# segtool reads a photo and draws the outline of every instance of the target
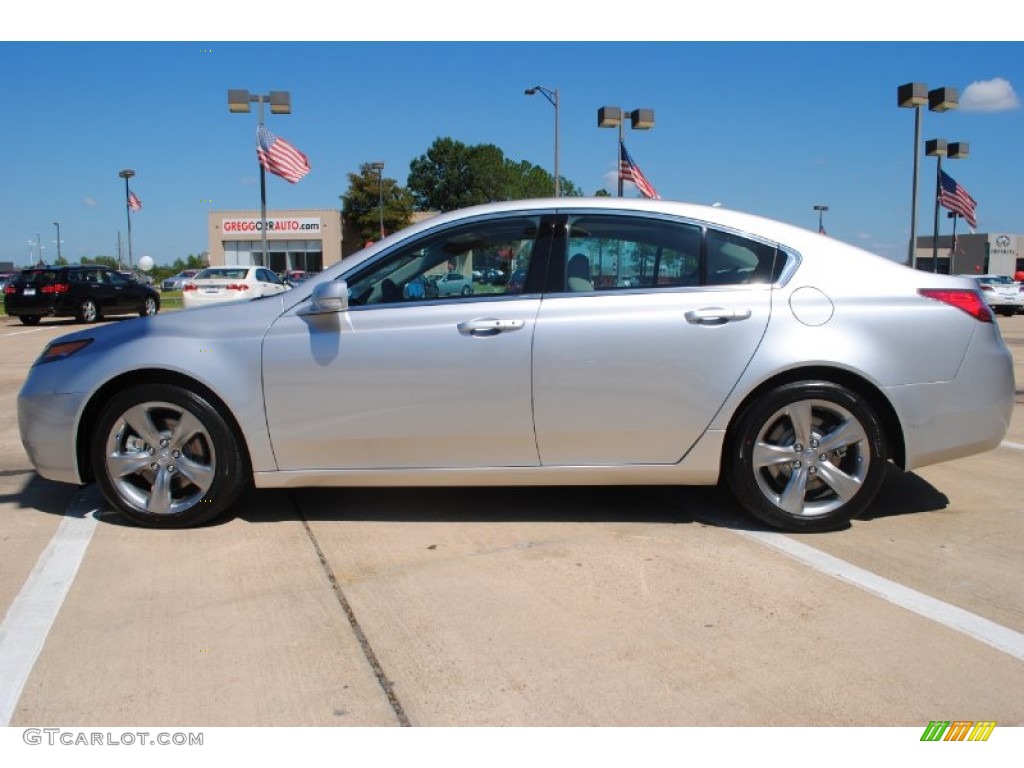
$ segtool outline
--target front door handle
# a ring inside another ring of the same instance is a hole
[[[717,307],[712,307],[688,311],[684,314],[686,319],[690,324],[713,325],[721,325],[731,321],[749,319],[753,312],[749,309],[728,309]]]
[[[482,318],[469,321],[460,322],[457,327],[460,334],[475,336],[493,336],[502,332],[518,330],[526,326],[524,320],[502,320],[494,318]]]

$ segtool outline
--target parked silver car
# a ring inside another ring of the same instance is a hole
[[[161,291],[169,291],[182,290],[184,284],[193,278],[201,270],[189,269],[181,272],[171,277],[167,278],[161,283]]]
[[[438,290],[439,295],[443,297],[458,295],[471,295],[474,291],[471,278],[455,272],[450,272],[443,275],[436,280],[435,284]]]
[[[394,234],[295,288],[279,295],[83,330],[53,340],[35,363],[18,397],[21,440],[41,476],[69,483],[97,482],[111,504],[131,520],[151,526],[192,526],[225,513],[249,482],[259,487],[613,484],[724,484],[750,513],[772,526],[795,531],[833,530],[869,509],[890,462],[908,470],[993,449],[1006,434],[1013,405],[1013,363],[989,308],[972,281],[913,270],[808,230],[720,208],[620,198],[563,198],[501,203],[449,213]],[[463,275],[498,258],[516,278],[486,294],[442,296],[406,288],[446,269]]]

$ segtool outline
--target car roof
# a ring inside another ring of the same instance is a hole
[[[714,227],[750,235],[764,241],[773,242],[799,252],[816,250],[823,242],[829,242],[829,250],[839,258],[844,251],[868,254],[889,265],[905,266],[877,254],[833,238],[829,238],[817,231],[762,216],[729,209],[716,205],[712,206],[679,201],[613,197],[575,197],[543,198],[497,202],[474,206],[433,216],[390,235],[344,261],[344,271],[355,269],[393,243],[446,224],[468,221],[475,217],[502,213],[530,215],[554,211],[560,213],[586,212],[593,213],[609,212],[662,214],[686,219]]]

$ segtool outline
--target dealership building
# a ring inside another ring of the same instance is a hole
[[[341,210],[329,209],[275,210],[267,212],[267,253],[263,254],[262,219],[259,211],[211,211],[208,215],[209,262],[211,266],[265,266],[278,273],[295,270],[318,272],[336,263],[362,245],[350,234],[347,250]]]
[[[936,242],[932,237],[918,237],[916,245],[916,267],[924,271],[935,271],[946,274],[992,274],[1012,276],[1024,269],[1024,235],[1007,233],[973,233],[956,235],[955,243],[952,235],[939,236]]]
[[[267,210],[267,254],[263,254],[262,221],[259,210],[211,211],[208,215],[209,266],[265,266],[278,273],[296,270],[320,272],[363,248],[365,243],[337,209]],[[436,214],[432,212],[413,212],[411,223],[415,224]]]

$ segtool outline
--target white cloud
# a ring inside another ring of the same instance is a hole
[[[960,99],[959,107],[966,111],[989,112],[1007,111],[1020,108],[1020,102],[1010,82],[1002,78],[994,78],[990,80],[972,82],[964,91]]]
[[[90,207],[96,207],[98,204],[96,200],[90,197],[84,197],[82,200],[83,205]]]

